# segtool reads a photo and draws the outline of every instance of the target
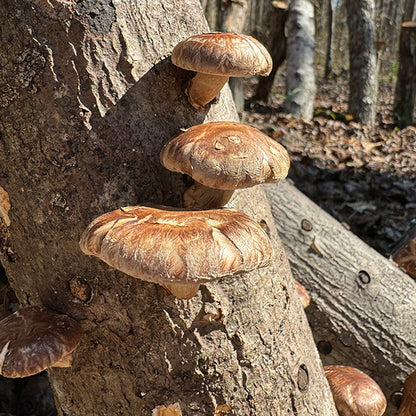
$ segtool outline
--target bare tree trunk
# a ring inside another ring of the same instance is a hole
[[[396,84],[394,111],[394,117],[397,124],[401,127],[414,123],[414,117],[416,93],[416,22],[404,22],[402,26],[400,41],[399,64],[399,71]]]
[[[285,27],[287,12],[287,6],[284,2],[273,2],[274,7],[271,20],[271,46],[270,51],[273,61],[273,68],[268,77],[260,77],[259,80],[254,98],[256,100],[267,102],[268,97],[272,88],[277,71],[284,61],[286,57],[286,42]]]
[[[246,24],[243,32],[253,36],[266,46],[267,49],[270,50],[271,44],[271,28],[269,24],[271,14],[273,9],[273,5],[271,0],[250,0],[249,9],[246,20]]]
[[[412,21],[416,20],[416,1],[414,0],[408,0],[404,2],[406,3],[405,4],[404,19],[402,20],[408,21]]]
[[[407,375],[414,370],[416,359],[416,338],[413,319],[416,314],[416,282],[404,273],[392,262],[368,246],[286,181],[275,185],[267,185],[266,189],[276,223],[289,259],[294,277],[305,286],[311,297],[311,303],[306,310],[324,365],[341,364],[359,368],[375,379],[382,389],[388,401],[388,405],[385,416],[395,416],[397,412],[397,396]]]
[[[347,2],[348,25],[349,31],[349,52],[350,72],[348,112],[353,115],[355,120],[363,124],[372,127],[374,126],[377,107],[378,83],[377,78],[377,62],[375,42],[374,11],[374,0],[352,0]]]
[[[217,406],[227,404],[238,415],[297,415],[336,416],[333,404],[305,315],[298,299],[285,255],[275,229],[262,186],[237,193],[230,206],[242,209],[267,229],[274,243],[275,259],[270,267],[241,276],[202,286],[193,300],[183,301],[167,295],[156,285],[136,280],[112,269],[102,262],[81,253],[78,242],[85,227],[96,216],[119,207],[147,202],[178,206],[184,186],[181,175],[170,173],[159,164],[159,151],[164,143],[184,128],[210,120],[236,120],[236,115],[227,87],[221,94],[219,101],[208,109],[194,110],[182,92],[192,74],[172,66],[169,57],[174,46],[188,35],[208,31],[199,1],[122,1],[100,2],[56,0],[4,0],[0,5],[0,90],[0,185],[10,197],[9,226],[2,216],[0,230],[1,260],[10,282],[22,305],[43,305],[78,319],[85,333],[71,369],[48,370],[59,414],[71,416],[133,415],[150,416],[156,406],[180,402],[184,416],[213,415]],[[69,284],[73,279],[79,279],[93,291],[90,300],[78,297]]]
[[[315,47],[314,38],[314,11],[312,3],[308,0],[292,0],[289,6],[288,14],[286,23],[287,39],[287,83],[286,92],[287,96],[284,103],[284,107],[287,112],[307,119],[311,119],[313,115],[313,109],[316,90],[314,70],[314,51]]]
[[[228,32],[242,33],[244,27],[245,21],[249,6],[249,0],[229,0],[225,2],[221,15],[221,22],[219,30],[221,31]],[[235,104],[238,113],[241,114],[244,109],[244,79],[240,77],[233,77],[229,79],[229,85],[231,89]]]
[[[325,69],[325,79],[329,79],[332,73],[332,44],[333,22],[333,13],[332,0],[326,0],[327,12],[327,46],[326,50]]]
[[[218,22],[220,19],[221,12],[220,14],[222,0],[201,0],[201,4],[204,12],[205,17],[208,23],[210,29],[208,30],[213,31],[217,30]]]

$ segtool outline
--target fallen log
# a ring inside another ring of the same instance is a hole
[[[290,262],[294,278],[306,287],[311,297],[311,303],[306,312],[324,365],[341,364],[359,368],[377,381],[387,398],[388,406],[385,415],[396,415],[403,381],[416,367],[416,332],[415,328],[416,304],[416,282],[401,270],[391,261],[378,253],[353,234],[294,187],[288,180],[282,183],[265,186],[277,227]]]

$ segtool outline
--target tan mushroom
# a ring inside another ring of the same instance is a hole
[[[416,416],[416,370],[409,375],[405,381],[402,402],[399,409],[398,416]]]
[[[184,193],[184,207],[192,209],[199,208],[217,208],[224,205],[228,201],[235,189],[246,188],[264,183],[279,182],[287,176],[290,164],[289,156],[285,148],[277,142],[257,129],[240,123],[225,121],[219,121],[193,126],[167,142],[161,150],[160,159],[163,166],[172,171],[189,175],[197,182]]]
[[[272,257],[272,248],[269,238],[260,225],[243,213],[233,210],[182,211],[159,209],[140,206],[121,208],[105,214],[93,221],[84,232],[80,241],[80,247],[85,254],[96,256],[111,266],[131,276],[161,285],[174,295],[184,299],[189,299],[195,295],[201,283],[243,273],[269,264]]]
[[[157,407],[153,409],[152,414],[152,416],[182,416],[182,412],[179,403],[175,403],[166,407],[162,405]]]
[[[356,368],[338,365],[324,366],[324,371],[330,387],[334,400],[335,404],[340,416],[380,416],[384,413],[387,404],[386,399],[382,391],[376,382],[370,377]]]
[[[415,279],[416,279],[416,236],[408,241],[394,254],[393,259],[397,264],[405,270],[408,275]]]
[[[46,308],[37,306],[32,306],[21,309],[0,321],[0,374],[5,377],[14,378],[31,376],[51,367],[71,367],[73,359],[72,353],[79,344],[82,336],[82,330],[78,322],[68,316],[56,313]]]
[[[235,77],[242,77],[256,75],[268,76],[272,68],[272,58],[264,46],[257,40],[247,35],[234,33],[206,33],[192,36],[182,41],[174,48],[171,58],[174,65],[187,70],[197,72],[186,90],[189,101],[196,109],[206,105],[216,97],[230,76]]]
[[[309,306],[311,299],[309,294],[304,286],[296,280],[295,281],[296,290],[301,301],[301,303],[304,309]]]

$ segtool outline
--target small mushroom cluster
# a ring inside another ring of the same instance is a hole
[[[258,223],[241,212],[223,208],[230,198],[234,190],[268,182],[277,182],[286,177],[289,167],[289,156],[285,149],[278,143],[258,130],[240,123],[221,121],[192,126],[166,143],[160,153],[161,164],[169,170],[191,176],[195,182],[183,195],[183,208],[134,206],[121,208],[107,213],[97,218],[86,228],[80,240],[81,250],[88,255],[94,255],[113,267],[133,277],[159,284],[179,298],[188,299],[194,296],[202,283],[242,274],[269,265],[273,252],[269,237]],[[198,72],[186,91],[190,103],[197,108],[204,106],[215,98],[229,76],[244,76],[259,73],[265,75],[271,70],[271,57],[259,42],[248,36],[231,33],[207,33],[190,37],[177,45],[172,54],[172,62],[180,67]]]

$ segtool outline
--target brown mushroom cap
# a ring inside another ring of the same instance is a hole
[[[13,378],[29,376],[40,372],[58,363],[71,353],[79,345],[82,335],[82,329],[78,322],[65,315],[58,314],[46,308],[37,306],[32,306],[21,309],[0,321],[0,374],[5,377]]]
[[[406,379],[404,385],[403,396],[401,404],[398,412],[398,416],[414,416],[416,413],[416,371],[413,371]]]
[[[409,241],[393,256],[393,260],[401,267],[404,268],[409,276],[416,279],[416,237]]]
[[[296,290],[301,301],[303,308],[305,308],[309,306],[311,299],[309,294],[306,289],[301,283],[296,280],[295,279],[295,284]]]
[[[324,367],[324,371],[330,387],[334,400],[335,404],[340,416],[379,416],[384,413],[387,404],[386,399],[382,391],[376,382],[370,377],[356,368],[346,366],[334,365]]]
[[[175,137],[165,144],[160,153],[161,163],[169,170],[186,174],[190,176],[196,181],[208,187],[226,190],[232,190],[250,187],[258,184],[282,181],[287,175],[290,164],[289,156],[284,147],[257,129],[240,123],[224,121],[196,125]]]
[[[272,60],[270,55],[264,46],[258,41],[250,36],[234,33],[226,33],[216,32],[195,35],[188,38],[177,44],[172,53],[171,59],[174,64],[179,67],[188,70],[207,74],[231,76],[233,77],[248,76],[257,74],[267,76],[270,72],[272,68]]]
[[[272,256],[272,248],[269,238],[260,225],[243,213],[233,210],[181,211],[159,209],[140,206],[134,206],[114,210],[95,219],[84,232],[80,241],[80,247],[85,254],[96,256],[111,266],[131,276],[163,285],[170,282],[184,284],[205,282],[249,271],[269,264]]]

